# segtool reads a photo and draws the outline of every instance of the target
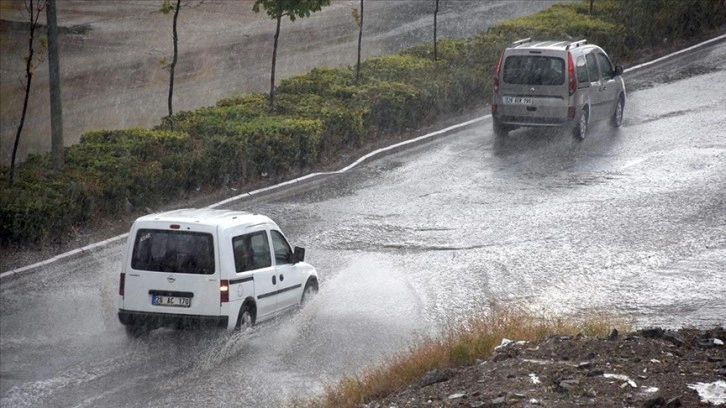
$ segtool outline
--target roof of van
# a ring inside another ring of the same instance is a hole
[[[586,42],[588,41],[584,39],[576,41],[555,41],[557,40],[540,41],[528,39],[522,39],[524,40],[515,41],[510,47],[510,49],[531,49],[529,48],[543,49],[556,50],[560,51],[565,50],[571,50],[588,45],[593,45]]]
[[[181,209],[151,214],[138,218],[136,222],[153,221],[189,223],[195,223],[203,225],[222,227],[221,228],[246,224],[253,225],[268,222],[275,223],[269,217],[259,214],[254,214],[249,212],[203,208],[199,209]]]

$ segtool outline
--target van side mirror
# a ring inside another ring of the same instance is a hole
[[[294,247],[293,262],[295,263],[302,262],[304,261],[305,253],[305,249],[300,247],[295,246],[297,247]]]
[[[623,67],[620,65],[616,65],[615,68],[615,76],[619,76],[623,74]]]

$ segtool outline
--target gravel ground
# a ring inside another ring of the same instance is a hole
[[[590,407],[688,407],[726,405],[726,330],[719,328],[708,330],[683,329],[676,331],[667,331],[657,328],[650,328],[627,334],[614,333],[605,338],[555,336],[536,343],[514,343],[499,348],[490,359],[468,367],[429,372],[422,381],[383,399],[366,403],[365,408],[402,407]],[[710,395],[711,403],[701,400]]]

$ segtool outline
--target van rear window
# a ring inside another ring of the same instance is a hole
[[[131,263],[133,269],[149,271],[197,274],[214,274],[215,268],[213,238],[211,234],[198,232],[145,229],[139,229],[136,234]]]
[[[562,85],[565,81],[565,62],[562,58],[531,55],[513,55],[506,58],[503,71],[503,81],[510,84],[529,85]]]

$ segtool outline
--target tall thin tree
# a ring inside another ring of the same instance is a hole
[[[173,123],[171,119],[173,112],[173,93],[174,87],[175,69],[178,58],[178,33],[177,28],[179,11],[181,6],[181,0],[176,0],[175,6],[172,6],[168,0],[163,0],[161,12],[167,14],[174,10],[172,27],[173,49],[173,54],[171,63],[165,64],[165,68],[167,68],[169,72],[169,87],[167,104],[168,106],[168,114],[170,121],[170,125],[173,130]],[[164,64],[166,60],[162,60],[162,64]]]
[[[356,9],[353,9],[353,16],[359,28],[358,42],[357,47],[357,53],[356,76],[355,80],[358,84],[360,77],[361,58],[362,42],[363,26],[364,18],[364,0],[360,0],[360,12],[358,13]]]
[[[255,0],[253,7],[253,11],[257,13],[264,9],[265,13],[271,18],[276,20],[276,28],[274,36],[274,40],[270,84],[270,102],[269,107],[271,112],[274,108],[274,90],[277,52],[278,48],[281,23],[282,18],[286,16],[293,22],[298,18],[309,17],[311,13],[319,11],[322,7],[330,4],[330,0]]]
[[[433,43],[434,55],[434,61],[437,61],[437,18],[439,10],[439,0],[435,0],[434,21]]]
[[[60,81],[60,70],[58,44],[58,35],[56,15],[56,0],[47,0],[46,7],[48,47],[49,82],[50,94],[51,128],[52,148],[53,166],[56,171],[62,171],[64,164],[64,149]]]
[[[21,115],[17,130],[13,147],[8,183],[11,188],[14,181],[15,162],[20,138],[23,129],[27,111],[32,80],[35,69],[33,62],[35,51],[35,36],[40,14],[43,10],[46,4],[46,0],[27,0],[25,4],[29,17],[28,53],[25,57],[25,93]]]

